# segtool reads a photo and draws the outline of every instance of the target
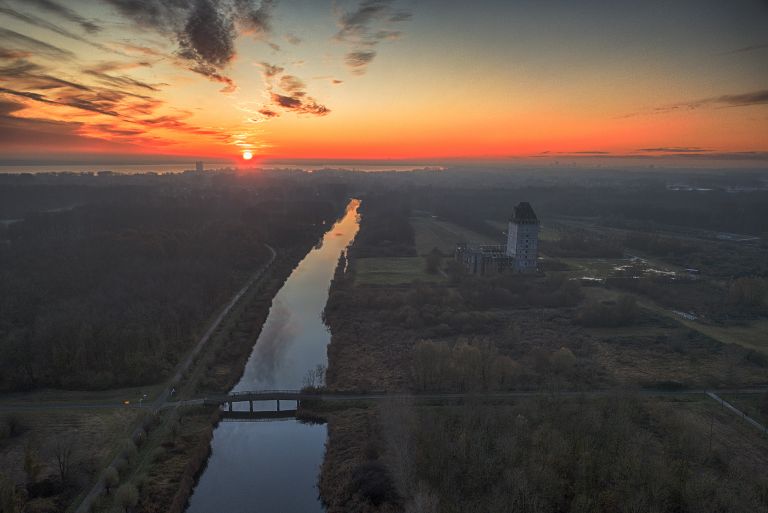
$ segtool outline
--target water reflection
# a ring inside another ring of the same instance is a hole
[[[318,471],[323,455],[327,428],[323,425],[309,425],[290,419],[264,422],[222,422],[214,432],[208,464],[190,500],[188,513],[213,513],[225,511],[229,513],[307,513],[323,511],[316,487]],[[233,391],[269,389],[299,389],[309,369],[326,362],[326,348],[331,335],[320,317],[327,301],[329,286],[340,255],[358,232],[357,208],[360,202],[354,200],[349,204],[345,216],[325,234],[324,238],[300,263],[275,297],[267,319],[246,366],[243,376]],[[273,401],[266,404],[254,403],[254,410],[268,410],[276,408]],[[294,409],[295,402],[281,402],[281,409]],[[248,403],[242,403],[237,410],[249,409]]]

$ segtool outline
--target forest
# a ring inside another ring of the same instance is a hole
[[[100,389],[157,383],[166,378],[218,308],[271,256],[266,244],[278,249],[317,235],[318,227],[335,219],[342,204],[338,188],[294,183],[291,179],[262,180],[255,191],[252,181],[227,180],[220,186],[194,182],[180,175],[177,184],[147,180],[140,186],[141,194],[101,195],[98,200],[60,210],[30,213],[7,227],[4,244],[0,244],[0,331],[0,390],[27,390],[40,387],[75,389]],[[47,198],[51,185],[44,184],[40,195]],[[71,199],[68,191],[57,199],[65,202]]]

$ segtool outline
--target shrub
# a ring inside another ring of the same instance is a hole
[[[105,472],[104,479],[104,483],[106,492],[109,493],[119,482],[119,475],[117,470],[111,465]]]
[[[352,470],[352,474],[351,485],[353,493],[357,493],[374,505],[377,506],[385,502],[396,502],[398,498],[392,479],[386,468],[381,462],[374,460],[370,460],[360,464]]]
[[[127,513],[138,503],[139,496],[136,486],[130,483],[126,483],[119,488],[116,494],[116,501],[124,510]]]

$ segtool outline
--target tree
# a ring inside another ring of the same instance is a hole
[[[429,254],[425,255],[425,264],[426,272],[430,274],[437,274],[439,270],[442,259],[442,255],[438,248],[434,247]]]
[[[31,442],[28,442],[25,447],[24,458],[24,469],[28,486],[37,482],[42,471],[42,467],[37,450],[33,446]]]
[[[105,472],[104,479],[104,484],[106,492],[109,493],[119,482],[119,474],[117,470],[113,466],[109,466]]]
[[[66,484],[70,476],[74,446],[74,445],[71,439],[66,439],[60,438],[55,441],[53,449],[54,456],[56,460],[60,479],[62,484]]]
[[[3,474],[0,474],[0,512],[5,513],[16,513],[24,511],[24,506],[25,498],[17,489],[12,480]]]
[[[576,362],[576,358],[572,351],[566,347],[562,347],[551,355],[550,360],[552,366],[556,372],[563,373],[567,372],[575,366]]]
[[[131,483],[128,483],[121,485],[116,494],[116,502],[124,509],[125,513],[129,513],[131,509],[137,505],[139,497],[137,487]]]

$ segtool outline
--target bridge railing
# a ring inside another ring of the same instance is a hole
[[[303,394],[308,393],[302,390],[292,389],[265,389],[263,390],[258,390],[244,391],[232,392],[226,395],[233,397],[249,395],[253,395],[286,394]]]

